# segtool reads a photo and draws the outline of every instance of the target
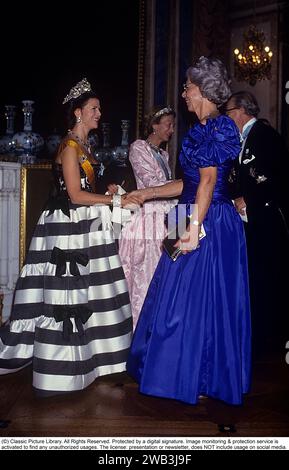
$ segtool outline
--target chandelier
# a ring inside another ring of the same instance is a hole
[[[234,49],[234,70],[235,76],[238,81],[246,81],[252,86],[254,86],[258,80],[271,79],[271,61],[273,54],[269,46],[265,45],[265,36],[263,32],[258,30],[255,26],[251,25],[248,30],[243,33],[243,49],[242,53],[239,49]]]

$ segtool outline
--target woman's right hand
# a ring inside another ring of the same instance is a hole
[[[128,196],[136,197],[141,205],[147,200],[152,198],[151,197],[150,188],[143,188],[145,189],[134,190],[128,194],[130,195]]]
[[[130,210],[134,210],[138,209],[143,202],[141,197],[137,194],[138,192],[139,191],[134,191],[130,193],[128,193],[126,194],[121,196],[121,205],[122,207]]]

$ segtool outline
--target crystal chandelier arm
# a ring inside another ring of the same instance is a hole
[[[251,86],[255,85],[257,81],[271,78],[271,61],[273,53],[270,49],[270,47],[265,44],[265,36],[263,31],[258,30],[255,26],[251,25],[248,30],[243,33],[243,47],[241,52],[237,47],[234,51],[234,70],[236,79],[240,81],[247,81]]]

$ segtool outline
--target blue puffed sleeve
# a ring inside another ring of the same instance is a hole
[[[184,138],[182,145],[181,158],[188,160],[191,166],[200,168],[212,166],[218,166],[228,160],[233,160],[237,158],[241,150],[240,139],[240,135],[238,129],[233,120],[226,116],[221,115],[213,119],[208,119],[206,125],[198,124],[193,127]]]

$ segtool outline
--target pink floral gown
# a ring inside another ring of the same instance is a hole
[[[164,223],[165,214],[176,204],[176,200],[164,200],[150,201],[145,203],[142,208],[135,213],[130,221],[123,228],[119,242],[119,253],[127,281],[131,304],[134,329],[135,328],[150,283],[162,252],[161,246],[162,241],[166,234]],[[159,163],[153,155],[153,152],[149,144],[144,140],[136,140],[130,147],[129,157],[134,173],[138,189],[157,186],[164,184],[168,181],[164,171]],[[161,156],[165,164],[170,178],[171,178],[171,171],[168,164],[169,154],[165,151],[161,149]]]

